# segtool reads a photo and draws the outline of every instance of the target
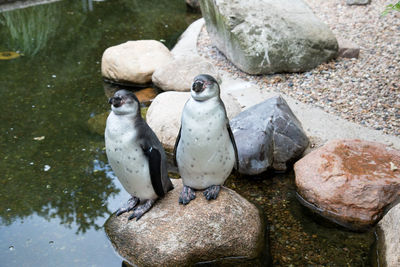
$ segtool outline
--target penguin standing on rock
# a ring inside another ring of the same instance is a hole
[[[111,167],[123,186],[132,196],[124,207],[120,208],[117,212],[117,216],[125,212],[133,210],[132,216],[130,214],[129,220],[135,218],[138,220],[150,209],[158,198],[163,196],[174,187],[173,186],[168,176],[166,164],[166,156],[163,147],[153,131],[141,117],[139,100],[132,92],[125,90],[118,90],[109,101],[111,105],[112,111],[107,119],[105,134],[106,153]]]
[[[238,156],[235,142],[228,120],[225,107],[220,97],[220,89],[216,80],[210,75],[202,74],[195,77],[191,89],[191,97],[187,102],[184,107],[181,120],[181,127],[175,144],[174,153],[174,157],[175,163],[178,167],[184,186],[179,198],[179,203],[186,205],[195,198],[195,190],[204,190],[203,193],[207,200],[216,199],[219,193],[221,187],[231,172],[234,166],[238,167]]]

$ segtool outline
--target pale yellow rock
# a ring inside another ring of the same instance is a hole
[[[154,84],[160,88],[165,91],[190,91],[191,85],[195,77],[200,74],[208,74],[219,80],[219,76],[212,63],[199,56],[195,55],[189,56],[182,56],[175,58],[169,65],[165,65],[160,67],[156,69],[152,76],[152,80]]]
[[[139,40],[137,41],[129,41],[119,45],[111,47],[105,50],[103,54],[101,68],[103,77],[112,81],[119,83],[145,84],[151,82],[151,77],[156,68],[169,64],[173,59],[171,54],[167,47],[164,46],[161,42],[153,40]]]

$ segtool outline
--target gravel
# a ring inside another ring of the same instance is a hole
[[[339,1],[333,0],[305,0],[314,11],[317,16],[329,26],[337,38],[346,39],[356,43],[360,48],[360,55],[358,59],[338,58],[330,62],[325,63],[308,72],[300,73],[265,75],[249,75],[236,68],[217,48],[213,46],[204,27],[198,39],[198,53],[212,62],[218,68],[229,72],[236,77],[255,83],[265,92],[276,92],[290,96],[299,101],[319,107],[325,111],[336,115],[353,122],[381,131],[386,134],[400,136],[400,12],[392,12],[382,18],[381,14],[386,5],[394,2],[374,0],[368,6],[347,6],[344,0]]]

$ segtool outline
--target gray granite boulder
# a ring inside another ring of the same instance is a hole
[[[250,0],[246,1],[224,0],[205,0],[200,2],[202,12],[210,38],[216,47],[234,64],[240,69],[250,74],[267,74],[281,72],[298,72],[310,70],[320,64],[337,56],[338,50],[337,40],[327,25],[317,18],[309,7],[301,0]]]
[[[156,202],[152,209],[148,212],[138,221],[127,221],[129,214],[124,214],[117,217],[113,214],[105,224],[106,233],[120,255],[133,264],[140,266],[192,266],[196,263],[204,262],[226,264],[239,264],[245,262],[268,260],[262,257],[268,249],[266,246],[265,225],[258,209],[252,204],[238,194],[223,186],[217,199],[212,201],[207,201],[200,190],[196,192],[197,198],[185,206],[178,204],[178,198],[182,188],[181,180],[172,179],[175,189],[167,193],[164,198]],[[262,263],[258,262],[258,265],[266,265]]]
[[[239,159],[239,172],[244,174],[255,175],[263,172],[270,168],[279,171],[285,171],[287,167],[287,163],[300,157],[309,144],[309,140],[304,131],[301,124],[291,110],[284,99],[279,96],[275,96],[242,112],[231,120],[230,123],[235,139],[238,151]]]
[[[378,266],[386,267],[396,267],[400,266],[400,208],[400,203],[391,208],[388,213],[384,216],[378,224],[377,231],[377,244],[379,264]]]

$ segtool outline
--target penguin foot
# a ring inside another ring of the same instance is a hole
[[[128,220],[134,219],[135,217],[137,222],[147,211],[149,211],[155,202],[155,200],[149,199],[151,200],[147,200],[144,204],[139,206],[135,208],[132,214],[132,215],[129,216]]]
[[[213,185],[204,190],[203,194],[207,200],[216,199],[218,196],[221,186],[219,185]]]
[[[188,204],[191,200],[195,199],[195,190],[190,187],[184,185],[184,186],[180,195],[179,199],[179,203],[184,205]]]
[[[133,210],[138,203],[139,202],[139,198],[132,196],[123,207],[119,208],[116,213],[116,216],[118,216],[126,212]]]

